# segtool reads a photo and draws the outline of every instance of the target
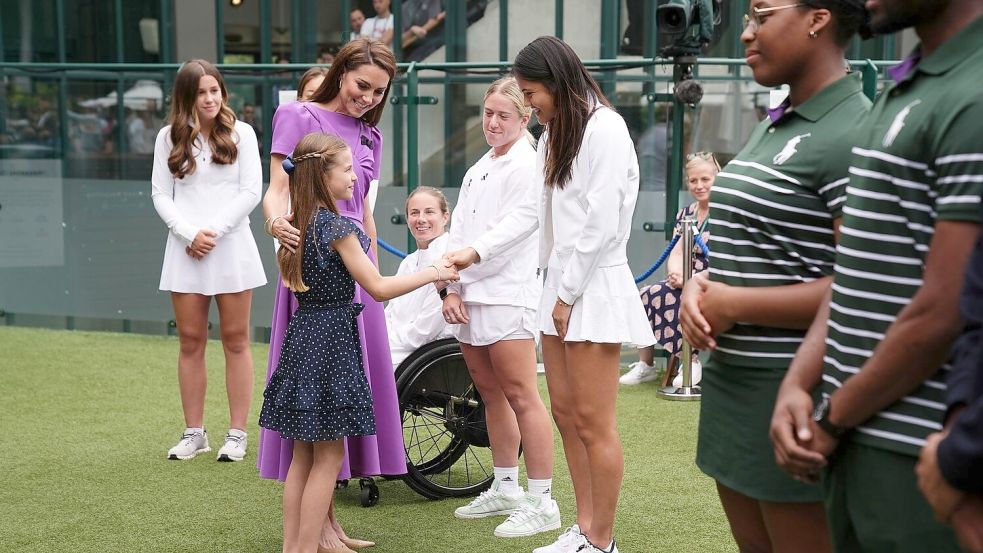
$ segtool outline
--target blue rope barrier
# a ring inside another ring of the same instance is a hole
[[[648,278],[657,270],[661,267],[670,254],[679,239],[678,235],[672,239],[656,262],[634,280],[637,285]],[[399,250],[386,242],[382,238],[377,238],[378,245],[386,251],[402,259],[406,258],[408,254]],[[709,249],[702,239],[699,235],[694,235],[694,239],[697,246],[703,251],[704,255],[709,255]]]
[[[639,276],[635,278],[635,283],[638,284],[650,277],[656,270],[658,270],[668,257],[678,241],[680,237],[677,235],[672,239],[658,259],[653,265]]]
[[[402,259],[406,258],[408,254],[397,249],[386,242],[382,238],[377,238],[378,245],[388,252]]]

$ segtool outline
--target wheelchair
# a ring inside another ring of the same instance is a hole
[[[451,337],[424,345],[404,360],[396,370],[396,385],[401,414],[407,470],[404,480],[409,487],[429,500],[474,496],[489,488],[494,478],[492,459],[483,404],[469,373],[458,342]]]

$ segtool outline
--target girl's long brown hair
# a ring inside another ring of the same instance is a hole
[[[308,134],[301,139],[295,149],[292,158],[295,167],[289,178],[289,192],[294,215],[294,223],[300,231],[301,243],[295,253],[282,246],[277,253],[277,260],[284,285],[294,292],[303,292],[309,289],[302,280],[303,253],[308,227],[314,219],[318,209],[321,205],[337,215],[338,211],[334,200],[331,196],[325,178],[331,170],[341,162],[340,154],[348,149],[347,144],[337,136],[317,132]]]
[[[347,43],[336,55],[322,84],[310,99],[311,102],[322,103],[327,103],[334,99],[340,92],[340,82],[342,75],[363,65],[372,64],[384,70],[389,76],[390,81],[386,88],[382,101],[376,106],[364,114],[361,118],[365,123],[371,126],[376,126],[381,118],[391,89],[392,80],[396,71],[396,61],[392,52],[385,44],[380,41],[366,37],[359,37]]]
[[[541,83],[552,96],[556,114],[546,126],[549,132],[546,148],[545,185],[563,189],[571,177],[573,163],[580,150],[587,122],[598,103],[611,109],[610,103],[571,47],[557,37],[543,36],[532,41],[517,54],[512,72],[521,79]]]
[[[237,145],[232,136],[236,119],[234,113],[228,105],[228,92],[221,74],[214,65],[203,59],[193,59],[186,62],[177,73],[173,88],[169,120],[172,149],[168,159],[168,168],[177,179],[196,172],[196,163],[193,147],[200,134],[201,125],[195,105],[201,78],[206,75],[214,77],[218,82],[222,96],[222,104],[208,139],[212,155],[211,161],[216,164],[223,165],[235,163],[238,153]]]

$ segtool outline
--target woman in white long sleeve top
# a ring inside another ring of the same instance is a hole
[[[433,287],[426,286],[390,300],[385,309],[386,325],[394,370],[411,354],[426,344],[452,335],[450,327],[442,315],[442,300]],[[397,271],[396,276],[417,272],[435,263],[446,253],[449,237],[445,230],[450,218],[448,203],[441,190],[428,186],[416,187],[405,202],[405,212],[409,229],[416,242],[417,249],[402,260]]]
[[[461,269],[473,262],[488,262],[540,227],[539,267],[548,269],[539,309],[539,325],[553,416],[563,439],[564,451],[572,478],[577,508],[577,522],[550,545],[536,549],[535,553],[590,552],[616,552],[613,526],[624,466],[615,414],[621,344],[628,343],[641,347],[656,343],[627,263],[626,250],[638,189],[638,165],[625,121],[611,108],[602,92],[569,45],[554,37],[540,37],[518,52],[513,70],[526,102],[546,129],[537,149],[537,176],[544,182],[534,207],[519,209],[467,248],[448,255]]]
[[[511,516],[494,530],[497,537],[527,536],[560,527],[560,512],[552,497],[553,433],[548,413],[539,394],[536,372],[536,311],[541,287],[535,270],[537,242],[531,235],[503,250],[501,254],[462,273],[460,282],[449,284],[444,302],[444,314],[453,325],[469,370],[483,401],[495,476],[492,487],[467,505],[458,508],[454,515],[460,518],[478,518],[507,513]],[[514,77],[505,77],[492,84],[486,92],[483,107],[483,132],[491,149],[466,173],[452,218],[450,250],[469,244],[505,220],[510,212],[526,202],[533,210],[535,196],[527,192],[538,188],[535,172],[535,151],[526,128],[530,115]],[[528,494],[524,494],[518,484],[518,451],[521,440],[528,476]]]
[[[208,311],[213,295],[218,306],[222,341],[226,359],[226,375],[230,412],[229,430],[217,458],[221,461],[242,461],[246,451],[246,422],[252,397],[253,366],[249,345],[249,316],[253,289],[266,283],[265,273],[249,225],[248,215],[260,201],[262,174],[256,135],[248,124],[238,121],[227,104],[228,94],[220,72],[206,60],[186,61],[177,75],[173,89],[170,124],[157,135],[152,178],[152,197],[156,211],[169,229],[159,288],[171,292],[180,343],[178,374],[186,428],[179,443],[169,450],[168,459],[186,460],[211,450],[203,424],[206,375],[204,354],[208,331]]]

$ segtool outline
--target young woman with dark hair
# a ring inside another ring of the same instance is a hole
[[[252,289],[267,283],[260,259],[249,225],[248,215],[258,203],[262,187],[262,173],[255,132],[249,124],[237,120],[228,103],[228,93],[220,72],[208,61],[196,59],[185,62],[175,78],[169,124],[160,131],[156,140],[152,181],[152,197],[155,208],[169,230],[159,288],[171,292],[180,344],[178,372],[186,429],[179,443],[169,450],[168,459],[185,460],[211,450],[203,423],[206,382],[205,351],[208,335],[208,312],[213,296],[219,308],[221,338],[226,360],[226,380],[231,420],[224,444],[217,454],[220,461],[241,461],[246,453],[246,422],[253,389],[253,365],[249,344],[249,319]]]
[[[516,57],[513,73],[527,104],[546,129],[537,146],[536,179],[542,179],[543,187],[532,190],[539,198],[515,210],[512,215],[463,249],[448,256],[460,267],[492,259],[540,228],[539,267],[547,271],[539,305],[538,323],[553,417],[560,432],[574,489],[578,520],[552,544],[534,550],[538,553],[617,551],[612,532],[624,468],[623,454],[615,418],[621,344],[628,343],[641,347],[656,343],[627,262],[626,248],[638,191],[638,163],[626,123],[613,109],[572,48],[556,37],[540,37],[522,49]]]

